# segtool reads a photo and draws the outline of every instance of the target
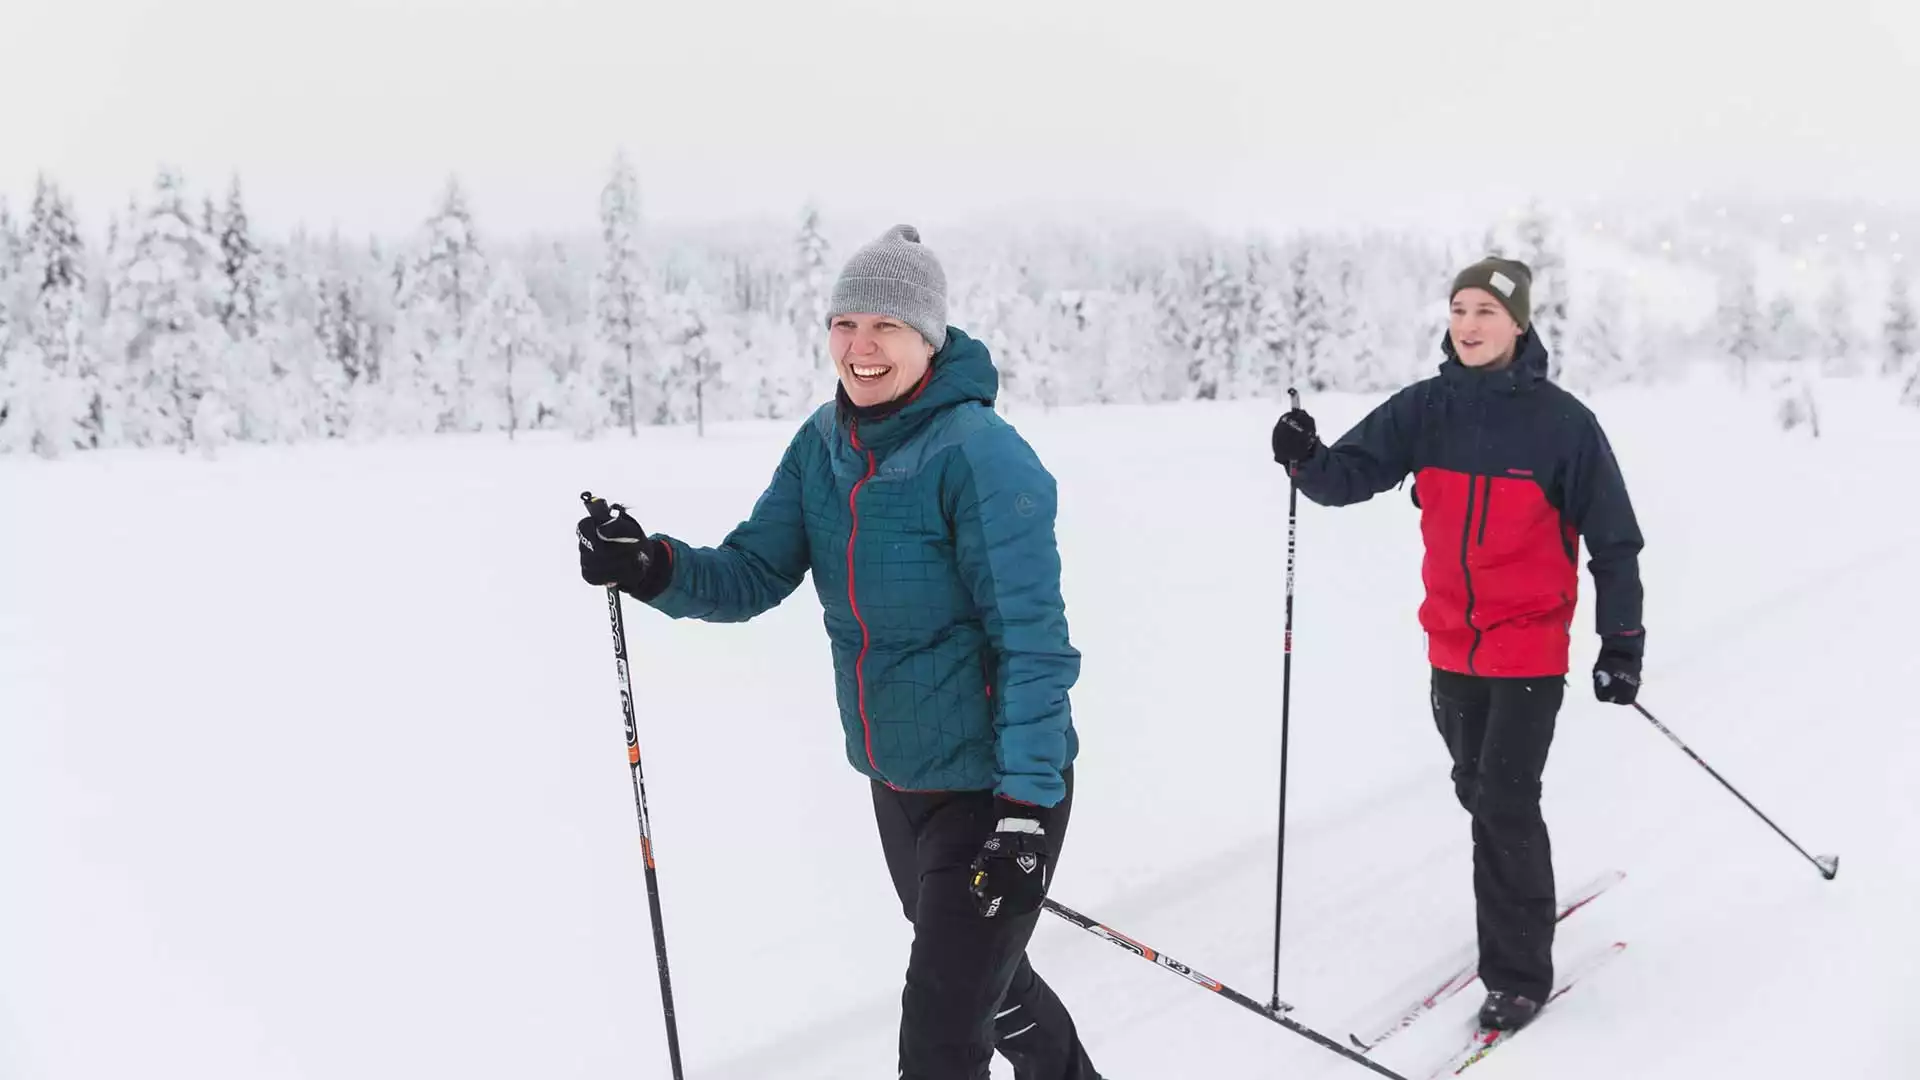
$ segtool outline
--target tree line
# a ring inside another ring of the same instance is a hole
[[[561,430],[586,438],[652,425],[798,416],[831,392],[824,319],[838,253],[816,207],[803,207],[791,229],[750,237],[677,234],[644,226],[638,175],[622,157],[606,178],[595,237],[489,239],[459,181],[450,179],[416,233],[397,241],[260,235],[236,177],[221,197],[195,193],[177,171],[162,168],[145,194],[108,215],[102,245],[85,240],[71,198],[43,176],[23,221],[0,201],[0,451],[51,456],[100,447],[178,447],[474,432]],[[1714,293],[1697,317],[1653,312],[1631,266],[1584,265],[1565,218],[1534,207],[1469,238],[1373,231],[1230,237],[1201,230],[980,229],[932,242],[949,268],[952,319],[994,349],[1008,407],[1280,397],[1286,389],[1380,391],[1426,374],[1438,363],[1446,285],[1457,266],[1492,251],[1524,259],[1535,268],[1536,321],[1554,356],[1555,377],[1580,389],[1651,378],[1690,362],[1724,363],[1739,383],[1779,393],[1785,427],[1811,419],[1811,375],[1888,377],[1908,402],[1920,407],[1920,337],[1911,285],[1898,271],[1864,301],[1865,273],[1835,264],[1822,299],[1811,306],[1783,289],[1763,296],[1755,259],[1724,250],[1685,287]]]

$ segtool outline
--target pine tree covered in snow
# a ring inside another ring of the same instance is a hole
[[[1193,375],[1189,361],[1192,351],[1194,334],[1198,321],[1188,302],[1189,291],[1195,276],[1195,267],[1184,259],[1163,269],[1155,278],[1153,288],[1154,336],[1157,349],[1178,371],[1178,396],[1186,397]]]
[[[470,337],[487,288],[488,262],[481,249],[467,197],[457,179],[449,179],[436,212],[428,219],[421,244],[406,267],[398,294],[403,333],[394,350],[395,370],[389,384],[398,414],[414,431],[471,432],[483,427],[476,363]]]
[[[26,251],[26,243],[4,195],[0,195],[0,306],[20,306],[18,294],[23,284],[23,274]]]
[[[28,427],[27,412],[34,407],[37,394],[25,381],[25,355],[25,337],[16,345],[13,324],[15,311],[28,312],[36,291],[24,275],[28,241],[21,235],[5,196],[0,196],[0,452],[20,452],[31,449],[31,442],[15,448],[12,437]],[[8,415],[13,415],[13,428],[8,427]]]
[[[32,413],[41,397],[33,376],[42,365],[39,357],[30,350],[30,340],[16,341],[10,306],[0,302],[0,452],[22,453],[33,449],[37,427]]]
[[[1328,351],[1332,330],[1324,287],[1319,279],[1320,259],[1311,243],[1303,239],[1295,243],[1287,264],[1286,286],[1282,298],[1282,313],[1286,346],[1285,354],[1288,385],[1302,385],[1314,391],[1324,391],[1332,385]]]
[[[1751,369],[1762,349],[1763,320],[1756,282],[1751,267],[1745,267],[1740,270],[1731,282],[1723,284],[1716,330],[1721,351],[1735,362],[1740,383],[1743,388],[1748,385]]]
[[[639,250],[640,209],[637,177],[626,155],[617,156],[612,174],[601,195],[600,216],[604,254],[596,291],[596,312],[601,342],[608,351],[609,371],[618,390],[615,412],[617,421],[636,434],[643,406],[638,391],[647,383],[645,357],[649,332],[646,283]]]
[[[256,241],[236,177],[231,180],[224,210],[216,216],[218,253],[217,316],[229,337],[226,364],[240,440],[259,442],[290,441],[321,434],[329,428],[323,417],[328,407],[310,408],[308,402],[331,402],[339,393],[335,372],[323,367],[313,328],[318,316],[317,284],[310,265],[318,256],[304,235],[296,236],[292,248],[302,267],[298,274],[288,266],[289,252],[279,246],[269,253]]]
[[[1242,341],[1242,369],[1254,392],[1270,396],[1284,390],[1287,384],[1285,354],[1287,339],[1284,311],[1272,246],[1263,241],[1248,246],[1244,291],[1246,299],[1246,324]]]
[[[1631,371],[1627,345],[1633,336],[1633,312],[1624,301],[1622,285],[1616,276],[1608,274],[1601,279],[1591,302],[1582,305],[1574,324],[1570,345],[1571,353],[1564,366],[1572,382],[1589,387],[1609,385],[1627,380]]]
[[[133,225],[115,293],[107,340],[127,369],[120,400],[109,403],[121,412],[127,441],[136,446],[215,447],[228,439],[235,428],[224,367],[227,337],[218,319],[217,268],[214,243],[189,212],[183,177],[165,168],[156,178],[152,201]]]
[[[101,285],[99,299],[100,318],[103,324],[111,318],[116,300],[116,291],[123,282],[123,269],[132,263],[130,252],[134,227],[140,216],[137,197],[130,197],[126,207],[109,213],[106,228],[106,245],[101,268]],[[112,400],[119,400],[118,396],[109,395]]]
[[[1843,276],[1835,275],[1822,299],[1820,310],[1821,366],[1828,375],[1845,376],[1856,374],[1861,368],[1850,284]]]
[[[1215,252],[1210,256],[1197,306],[1197,321],[1192,335],[1189,374],[1193,396],[1204,401],[1231,397],[1239,374],[1236,368],[1241,351],[1241,336],[1244,323],[1241,283],[1225,253]]]
[[[1818,348],[1818,336],[1800,315],[1790,295],[1780,294],[1767,306],[1767,344],[1778,364],[1770,386],[1778,398],[1776,416],[1783,430],[1790,432],[1805,425],[1815,438],[1819,435],[1818,415],[1811,377],[1816,365],[1810,354]]]
[[[545,321],[521,275],[511,265],[498,267],[487,297],[476,341],[488,361],[481,368],[489,374],[484,387],[490,428],[507,430],[510,438],[521,429],[541,426],[543,418],[559,411],[558,384],[554,374],[552,348]]]
[[[1906,396],[1911,404],[1920,404],[1920,398],[1915,392],[1920,386],[1920,318],[1916,314],[1916,307],[1910,280],[1904,276],[1895,274],[1891,285],[1884,331],[1882,374],[1895,375],[1912,372],[1915,380],[1908,384]]]
[[[261,251],[255,243],[243,202],[238,176],[231,183],[225,213],[218,221],[224,296],[220,302],[220,320],[234,339],[257,338],[260,328],[262,295]]]
[[[829,263],[829,246],[821,231],[821,215],[811,202],[803,209],[801,223],[795,242],[795,266],[787,297],[786,314],[796,342],[801,346],[801,353],[812,373],[807,382],[816,392],[829,386],[833,377],[833,365],[827,350],[825,323],[831,293],[833,270]]]
[[[34,411],[41,452],[50,455],[76,448],[92,448],[110,442],[100,366],[88,318],[86,253],[70,203],[57,186],[43,177],[39,181],[26,235],[22,274],[32,294],[30,317],[33,352],[42,368],[31,375],[40,399]]]
[[[24,242],[12,217],[9,205],[4,195],[0,195],[0,447],[11,451],[7,417],[18,408],[21,417],[32,404],[26,389],[15,386],[22,361],[13,357],[13,309],[26,307],[18,299],[22,284],[22,266]]]
[[[319,392],[313,424],[324,437],[343,437],[355,430],[357,413],[378,394],[379,369],[373,313],[368,298],[367,267],[377,268],[381,263],[376,256],[363,262],[353,257],[336,238],[331,245],[323,265],[312,267],[308,290],[313,308],[311,324],[316,350],[314,379]]]
[[[1773,358],[1794,366],[1807,359],[1810,335],[1807,327],[1791,297],[1784,294],[1776,296],[1766,307],[1766,331],[1767,349]]]
[[[1364,280],[1354,253],[1347,252],[1340,255],[1333,283],[1329,322],[1332,328],[1332,349],[1339,367],[1332,373],[1339,384],[1357,389],[1378,390],[1394,386],[1395,380],[1392,373],[1385,368],[1385,353],[1378,322],[1364,315],[1361,305]]]
[[[698,433],[703,437],[710,400],[726,388],[721,359],[715,354],[712,330],[715,321],[712,303],[706,291],[695,281],[686,290],[669,295],[667,307],[668,321],[666,344],[674,361],[662,368],[659,387],[660,423],[694,422]]]

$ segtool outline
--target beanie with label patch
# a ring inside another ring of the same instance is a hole
[[[1523,330],[1530,325],[1531,307],[1530,294],[1532,271],[1524,262],[1496,257],[1488,257],[1464,269],[1456,276],[1449,296],[1450,300],[1467,288],[1477,288],[1493,294]]]

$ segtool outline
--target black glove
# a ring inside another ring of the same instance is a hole
[[[1598,701],[1626,706],[1634,704],[1640,684],[1641,660],[1639,655],[1622,650],[1603,647],[1593,670],[1594,692]]]
[[[1274,457],[1277,463],[1292,466],[1305,461],[1314,455],[1320,447],[1314,419],[1304,410],[1296,407],[1283,414],[1276,423],[1272,435],[1272,445]]]
[[[983,917],[1026,915],[1040,908],[1050,880],[1050,860],[1037,808],[997,797],[994,803],[998,819],[995,829],[971,864],[970,891]]]
[[[601,586],[616,586],[643,599],[650,599],[664,589],[670,560],[661,543],[651,538],[637,520],[622,506],[582,493],[589,513],[577,523],[576,532],[582,578],[588,583]]]

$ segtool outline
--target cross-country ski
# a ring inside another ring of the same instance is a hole
[[[1477,1027],[1462,1047],[1447,1058],[1427,1076],[1427,1080],[1439,1080],[1443,1077],[1460,1074],[1486,1058],[1496,1049],[1524,1032],[1526,1028],[1501,1030]],[[1627,949],[1626,942],[1617,942],[1580,959],[1556,983],[1542,1007],[1543,1015],[1581,982]]]
[[[1420,985],[1431,985],[1432,989],[1392,1015],[1362,1027],[1365,1035],[1349,1033],[1349,1040],[1358,1049],[1369,1051],[1404,1031],[1438,1006],[1479,980],[1475,951],[1469,946],[1438,967],[1445,971],[1436,984],[1433,977],[1423,978]],[[1625,878],[1625,872],[1615,870],[1605,872],[1569,894],[1569,898],[1558,911],[1556,921],[1562,922],[1592,902],[1607,890]]]

